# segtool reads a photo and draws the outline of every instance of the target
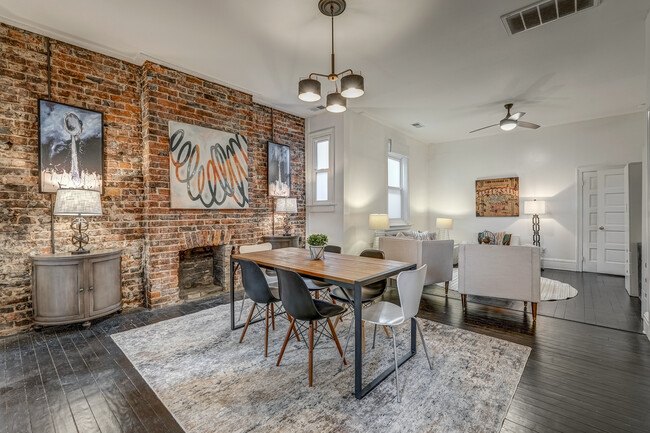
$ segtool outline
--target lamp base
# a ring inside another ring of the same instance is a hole
[[[71,254],[75,255],[84,254],[89,254],[90,252],[89,250],[81,249],[77,249],[79,250],[72,251]]]

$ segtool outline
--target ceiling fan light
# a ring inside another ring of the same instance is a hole
[[[331,93],[327,95],[327,103],[326,107],[327,111],[334,113],[341,113],[346,111],[346,99],[339,93]]]
[[[502,130],[506,131],[510,131],[516,128],[517,124],[517,121],[509,118],[508,118],[501,120],[499,125]]]
[[[298,96],[300,100],[307,102],[314,102],[320,100],[321,96],[321,85],[319,81],[314,79],[309,78],[307,79],[300,80],[299,85],[299,92]]]
[[[355,74],[351,74],[346,76],[341,79],[341,95],[346,98],[356,98],[362,96],[364,93],[364,80],[363,76]]]

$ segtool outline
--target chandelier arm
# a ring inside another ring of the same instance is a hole
[[[325,77],[325,78],[329,77],[329,75],[316,73],[310,73],[309,77],[308,78],[312,79],[312,76],[316,76]]]
[[[336,74],[337,76],[341,76],[348,73],[350,74],[354,74],[354,73],[352,69],[347,69],[343,71]]]

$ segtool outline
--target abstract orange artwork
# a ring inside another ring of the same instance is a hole
[[[249,207],[247,139],[241,135],[170,121],[169,128],[170,199],[172,208],[181,209],[244,209]]]
[[[476,181],[476,217],[514,217],[519,216],[519,177],[511,177],[509,178],[485,179]]]

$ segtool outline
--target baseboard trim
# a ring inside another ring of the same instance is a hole
[[[650,314],[649,312],[645,312],[643,316],[644,332],[645,334],[649,341],[650,339]]]
[[[542,266],[546,269],[551,269],[573,271],[577,271],[577,264],[575,260],[562,259],[546,258],[542,258]]]

